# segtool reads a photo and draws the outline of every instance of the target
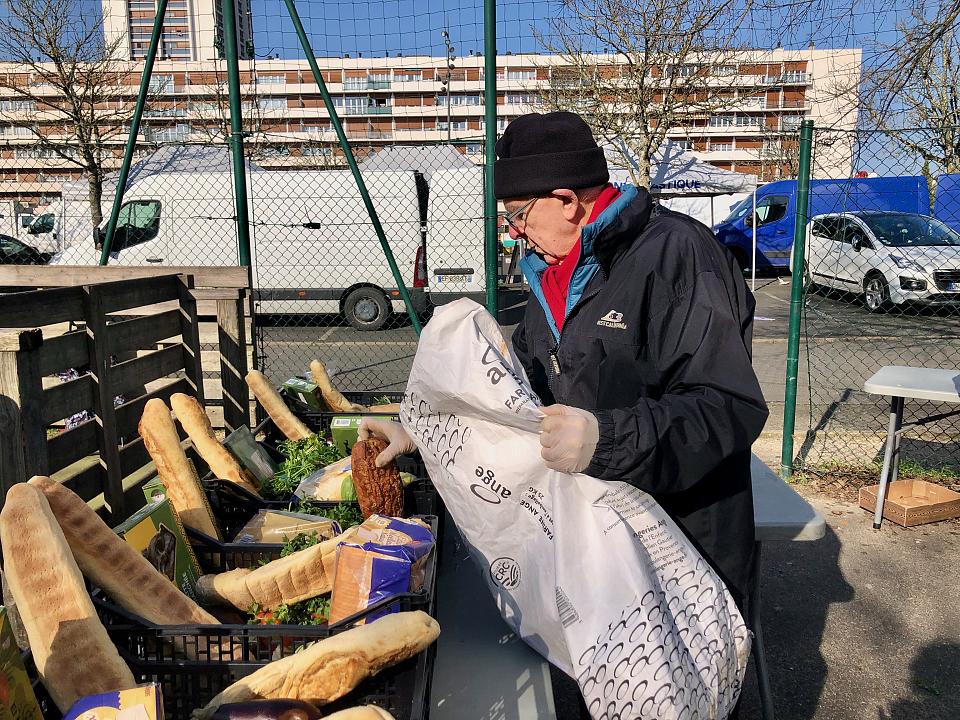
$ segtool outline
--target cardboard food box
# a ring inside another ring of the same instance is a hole
[[[165,498],[146,506],[115,528],[116,532],[151,562],[161,574],[167,577],[189,597],[196,600],[196,586],[200,573],[198,561],[186,537],[183,527],[169,500]]]
[[[269,480],[275,475],[279,468],[264,448],[258,444],[251,430],[245,426],[241,426],[225,438],[224,445],[236,459],[244,470],[253,475],[259,485]]]
[[[922,480],[905,480],[889,483],[886,499],[883,506],[883,518],[905,527],[909,527],[952,518],[960,516],[960,494],[942,486]],[[859,505],[872,513],[875,509],[880,485],[873,485],[859,489]]]
[[[295,377],[284,382],[281,386],[281,391],[291,397],[303,404],[313,409],[320,411],[327,411],[328,408],[322,397],[319,387],[315,384],[303,378]]]
[[[364,415],[336,415],[331,418],[330,426],[331,438],[334,445],[339,449],[349,454],[358,438],[358,430]],[[399,415],[380,415],[377,419],[394,420],[399,420]]]
[[[157,683],[150,683],[125,690],[87,696],[75,702],[63,717],[63,720],[164,720],[161,686]]]
[[[42,713],[34,693],[22,659],[21,652],[16,642],[5,607],[0,606],[0,717],[4,720],[43,720]]]

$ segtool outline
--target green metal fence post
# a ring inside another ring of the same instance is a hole
[[[160,0],[155,16],[151,39],[142,74],[140,86],[118,179],[111,212],[101,250],[99,265],[107,265],[117,226],[122,199],[131,166],[134,151],[148,92],[150,79],[160,40],[168,0]]]
[[[794,447],[793,438],[795,426],[800,342],[801,316],[803,305],[805,254],[805,245],[814,125],[812,121],[808,120],[802,123],[800,130],[799,165],[797,181],[796,208],[793,245],[790,312],[787,357],[783,429],[781,456],[781,476],[790,477],[793,472]]]
[[[362,177],[320,70],[293,0],[284,0],[303,50],[323,99],[333,127],[350,169],[353,175],[391,271],[415,332],[420,335],[421,326],[407,289],[364,181]]]
[[[243,138],[241,93],[240,88],[239,59],[235,19],[236,13],[234,0],[222,0],[224,53],[227,65],[230,118],[230,140],[234,186],[239,264],[247,267],[251,266],[249,212],[247,195],[245,158]]]
[[[497,287],[498,283],[498,222],[497,202],[494,196],[494,173],[497,106],[496,83],[496,0],[484,0],[484,61],[485,83],[484,97],[485,107],[485,159],[484,192],[485,222],[484,228],[486,299],[487,310],[495,317],[498,313]]]

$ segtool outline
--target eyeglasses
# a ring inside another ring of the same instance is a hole
[[[518,209],[504,215],[504,220],[513,230],[519,234],[523,232],[515,221],[523,222],[525,224],[527,215],[535,202],[541,198],[535,197],[525,203]]]

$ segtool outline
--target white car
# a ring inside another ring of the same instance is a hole
[[[809,281],[813,284],[861,294],[865,305],[871,311],[881,311],[890,306],[913,302],[932,304],[960,302],[960,235],[937,219],[913,213],[864,211],[819,215],[808,224],[807,265]]]

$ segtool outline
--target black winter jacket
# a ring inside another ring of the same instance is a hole
[[[543,404],[561,403],[593,411],[599,422],[600,440],[586,474],[602,479],[626,481],[653,495],[722,576],[741,608],[745,606],[754,548],[753,508],[750,475],[751,445],[763,428],[768,413],[751,361],[752,326],[755,303],[734,260],[705,226],[684,215],[658,208],[645,190],[626,186],[617,200],[580,234],[583,253],[571,284],[565,322],[559,336],[540,290],[539,276],[545,266],[540,258],[530,254],[521,263],[535,297],[528,302],[525,317],[513,336],[513,346]]]

